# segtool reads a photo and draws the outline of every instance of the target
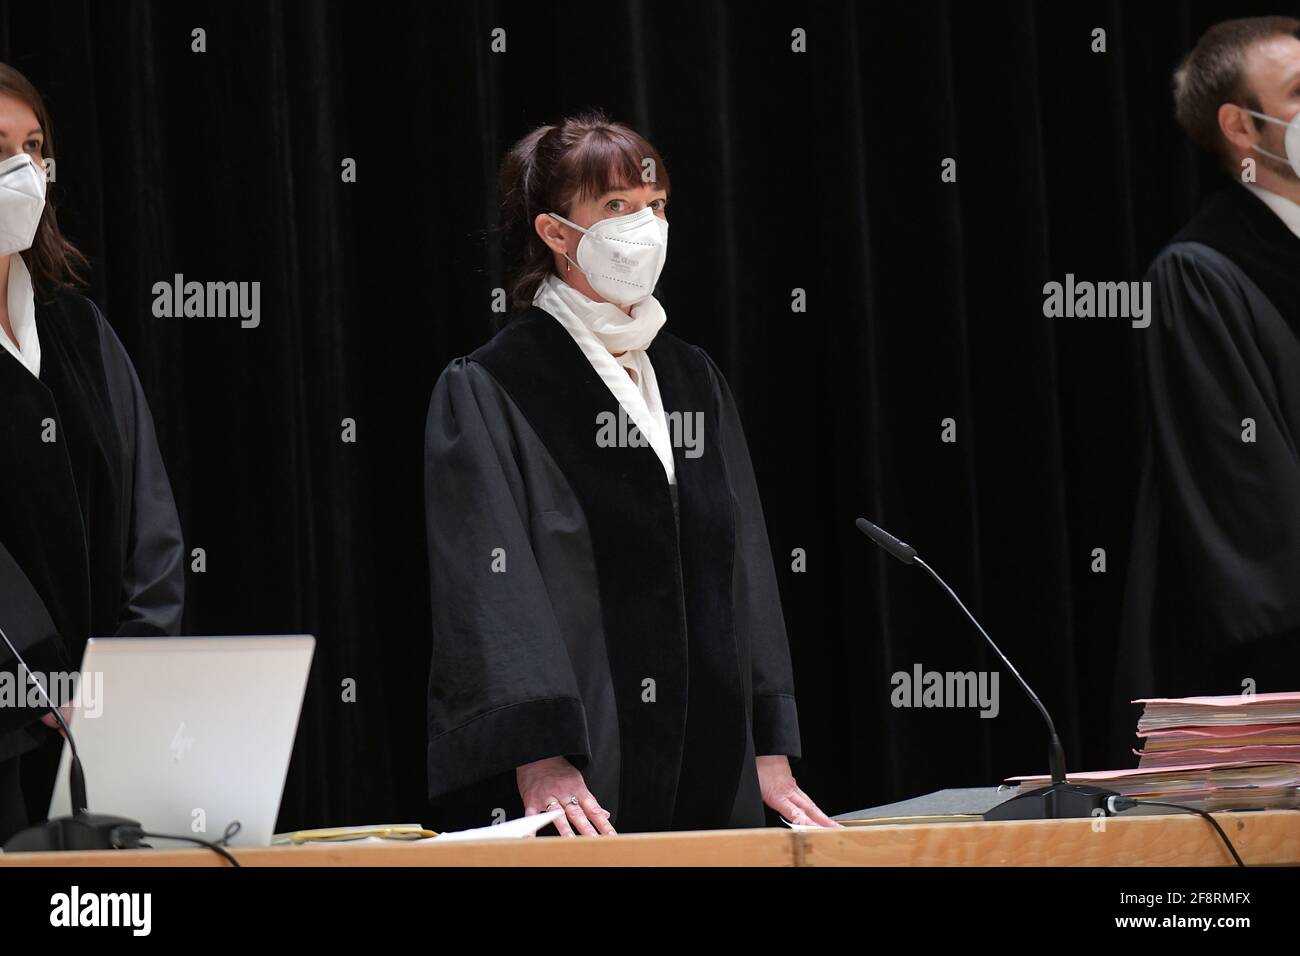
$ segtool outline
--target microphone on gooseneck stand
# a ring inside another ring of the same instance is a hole
[[[1027,694],[1042,716],[1049,733],[1049,762],[1052,784],[1013,797],[982,815],[987,820],[1060,819],[1110,814],[1107,798],[1119,795],[1110,790],[1067,782],[1064,750],[1052,718],[1040,699],[952,589],[917,553],[915,549],[864,518],[857,518],[856,525],[859,530],[884,550],[905,564],[918,565],[928,573],[962,610]]]
[[[70,728],[61,712],[2,628],[0,628],[0,639],[38,690],[43,704],[54,716],[68,742],[71,756],[69,775],[71,815],[57,818],[27,828],[12,836],[4,845],[5,853],[59,850],[79,850],[131,848],[139,845],[140,823],[129,819],[110,815],[89,813],[84,772]]]

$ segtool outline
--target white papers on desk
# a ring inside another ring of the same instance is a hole
[[[824,829],[822,826],[814,824],[798,824],[790,822],[778,814],[779,819],[788,827],[793,830],[817,830]]]
[[[564,811],[560,809],[514,819],[499,824],[467,830],[447,832],[431,839],[438,842],[457,841],[467,842],[472,841],[520,838],[532,836],[556,819],[564,815]]]
[[[381,836],[379,832],[387,831],[412,833],[424,830],[423,825],[413,824],[382,826],[367,825],[280,834],[273,838],[272,845],[306,844],[323,845],[328,843],[371,844],[422,843],[433,840],[466,842],[530,837],[563,814],[564,810],[554,810],[476,829],[446,832],[434,836],[417,839],[411,837]]]

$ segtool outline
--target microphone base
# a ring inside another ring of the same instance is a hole
[[[1035,789],[1012,798],[984,813],[983,820],[990,821],[1067,819],[1112,815],[1107,808],[1107,798],[1119,795],[1114,791],[1092,786],[1062,782]]]
[[[4,853],[121,849],[131,849],[139,846],[142,828],[139,822],[125,818],[103,814],[85,812],[70,816],[58,817],[29,827],[12,836],[4,845]]]

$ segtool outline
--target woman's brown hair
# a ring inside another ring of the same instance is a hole
[[[539,213],[554,212],[567,217],[573,203],[623,188],[630,188],[651,182],[667,192],[670,188],[667,170],[658,151],[643,137],[629,126],[609,120],[603,112],[591,111],[562,119],[559,123],[535,128],[511,147],[501,165],[499,180],[507,252],[511,266],[508,282],[510,304],[515,311],[528,308],[539,285],[553,268],[555,255],[537,234],[533,223]],[[648,167],[653,179],[644,179]]]
[[[45,299],[61,287],[83,284],[83,270],[89,269],[87,259],[60,231],[50,193],[54,183],[47,181],[46,204],[31,247],[21,254],[30,274],[36,296]],[[19,100],[33,110],[43,134],[42,157],[46,161],[54,159],[52,124],[49,113],[38,91],[24,75],[9,65],[0,63],[0,94]]]

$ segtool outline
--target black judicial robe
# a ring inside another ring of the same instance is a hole
[[[1155,260],[1148,273],[1153,295],[1152,325],[1138,334],[1145,389],[1147,432],[1128,573],[1121,646],[1118,733],[1131,743],[1137,709],[1124,703],[1133,696],[1241,693],[1243,676],[1256,678],[1260,690],[1293,690],[1300,685],[1300,241],[1263,201],[1236,183],[1211,198]],[[1269,649],[1259,660],[1274,662],[1268,673],[1238,667],[1257,648]],[[1243,418],[1255,420],[1255,442],[1243,442]]]
[[[620,831],[762,826],[764,821],[754,755],[801,755],[788,645],[762,510],[736,405],[720,372],[704,352],[662,331],[648,348],[666,412],[703,413],[703,452],[694,458],[675,446],[677,515],[661,463],[650,446],[599,447],[597,417],[620,406],[561,323],[536,306],[509,323],[489,344],[447,366],[433,392],[426,430],[426,509],[433,598],[433,650],[428,693],[428,778],[430,797],[459,796],[441,802],[440,825],[486,825],[498,807],[513,817],[522,811],[513,768],[544,757],[567,756]]]
[[[79,669],[83,645],[89,636],[173,635],[179,632],[183,600],[183,542],[171,488],[160,456],[150,411],[136,373],[117,336],[93,302],[65,289],[47,303],[37,302],[35,314],[42,354],[39,380],[5,350],[0,350],[0,541],[13,561],[1,563],[0,594],[25,595],[35,591],[60,637],[57,647],[38,640],[29,663],[39,671],[38,661],[67,670]],[[0,708],[0,761],[34,748],[56,733],[39,722],[40,713]],[[0,661],[12,673],[13,666],[6,651]]]

